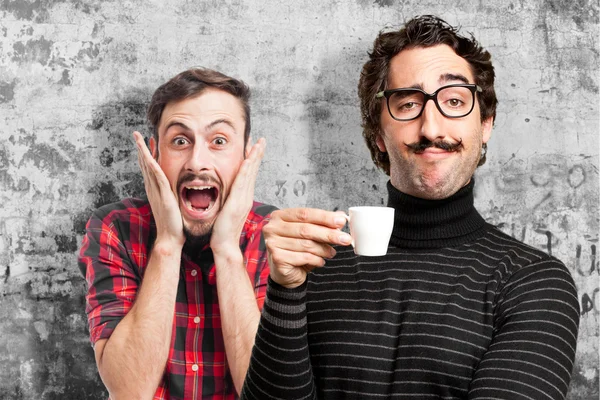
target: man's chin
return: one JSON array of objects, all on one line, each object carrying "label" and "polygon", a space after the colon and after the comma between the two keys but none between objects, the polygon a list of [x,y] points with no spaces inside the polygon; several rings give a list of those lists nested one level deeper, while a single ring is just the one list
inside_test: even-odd
[{"label": "man's chin", "polygon": [[186,240],[185,245],[190,247],[199,249],[210,243],[210,240],[212,232],[212,224],[206,226],[198,226],[193,229],[184,226],[184,233]]}]

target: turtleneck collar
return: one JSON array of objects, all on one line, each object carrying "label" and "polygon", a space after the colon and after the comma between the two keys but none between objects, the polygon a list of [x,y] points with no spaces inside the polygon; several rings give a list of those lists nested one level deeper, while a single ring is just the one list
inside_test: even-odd
[{"label": "turtleneck collar", "polygon": [[481,230],[488,225],[473,206],[473,199],[474,177],[470,182],[453,195],[445,199],[439,200],[427,200],[408,195],[398,191],[389,180],[387,184],[388,194],[388,207],[395,208],[395,220],[390,245],[407,248],[436,248],[460,245],[468,242],[481,235]]}]

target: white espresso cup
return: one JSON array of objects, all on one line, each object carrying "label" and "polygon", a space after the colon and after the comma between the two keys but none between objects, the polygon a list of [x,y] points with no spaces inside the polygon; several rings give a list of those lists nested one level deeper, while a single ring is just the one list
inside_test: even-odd
[{"label": "white espresso cup", "polygon": [[386,254],[394,223],[394,209],[389,207],[360,206],[362,207],[350,207],[348,219],[350,227],[350,233],[352,237],[352,244],[355,254],[367,256],[381,256]]}]

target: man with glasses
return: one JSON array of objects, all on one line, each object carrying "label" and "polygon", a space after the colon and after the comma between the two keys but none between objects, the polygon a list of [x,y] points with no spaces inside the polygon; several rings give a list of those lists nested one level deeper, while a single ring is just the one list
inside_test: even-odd
[{"label": "man with glasses", "polygon": [[312,209],[288,209],[274,212],[264,229],[270,265],[270,281],[248,372],[240,397],[250,399],[354,399],[395,398],[418,399],[565,399],[575,358],[580,306],[573,280],[564,263],[507,235],[485,222],[473,206],[474,170],[485,161],[486,144],[491,134],[497,103],[491,57],[472,37],[466,38],[438,17],[416,17],[398,31],[379,33],[359,81],[364,136],[375,164],[390,176],[388,206],[395,208],[394,228],[387,255],[375,257],[356,256],[348,245],[352,239],[339,229],[347,222],[343,213]]}]

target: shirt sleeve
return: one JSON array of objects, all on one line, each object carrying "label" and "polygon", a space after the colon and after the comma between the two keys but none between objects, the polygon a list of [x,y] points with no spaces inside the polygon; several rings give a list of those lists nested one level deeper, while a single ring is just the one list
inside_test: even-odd
[{"label": "shirt sleeve", "polygon": [[580,313],[576,288],[568,269],[557,259],[547,259],[519,269],[507,281],[497,299],[495,318],[495,329],[491,344],[474,374],[469,393],[469,399],[529,399],[533,400],[564,399],[567,393],[574,362]]},{"label": "shirt sleeve", "polygon": [[103,219],[97,210],[86,225],[86,233],[83,240],[78,259],[79,266],[85,276],[87,284],[86,303],[90,339],[93,345],[100,339],[108,338],[120,321],[132,307],[136,295],[140,280],[138,272],[131,264],[127,251],[120,238],[118,228],[106,215]]},{"label": "shirt sleeve", "polygon": [[240,399],[316,399],[316,392],[309,354],[307,332],[306,293],[307,282],[295,289],[288,289],[275,283],[269,277],[266,294],[266,299],[260,321],[247,375],[241,392]]}]

